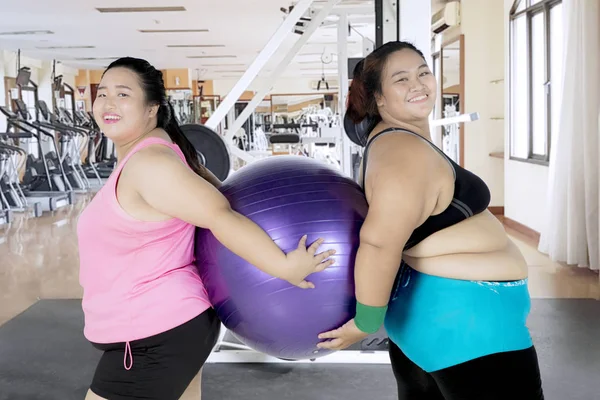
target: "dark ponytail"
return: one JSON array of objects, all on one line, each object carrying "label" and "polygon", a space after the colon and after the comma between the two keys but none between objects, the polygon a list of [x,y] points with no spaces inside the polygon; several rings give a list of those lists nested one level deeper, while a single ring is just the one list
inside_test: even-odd
[{"label": "dark ponytail", "polygon": [[376,103],[370,100],[367,93],[367,88],[365,85],[363,74],[365,59],[362,59],[355,67],[351,84],[349,88],[349,93],[347,98],[346,113],[344,119],[344,130],[349,139],[354,143],[362,147],[366,146],[368,139],[370,133],[381,119],[377,111]]},{"label": "dark ponytail", "polygon": [[181,129],[175,117],[173,108],[167,98],[162,72],[156,69],[146,60],[129,57],[125,57],[117,60],[110,64],[105,72],[116,67],[126,68],[137,74],[140,80],[140,84],[145,94],[146,100],[149,105],[159,105],[157,116],[157,126],[165,130],[173,142],[178,145],[184,155],[189,166],[195,173],[212,182],[214,177],[200,162],[196,150]]},{"label": "dark ponytail", "polygon": [[211,175],[205,167],[200,163],[197,151],[181,129],[174,115],[174,110],[171,103],[165,100],[166,105],[161,103],[158,113],[158,121],[157,126],[163,128],[167,133],[173,142],[178,145],[185,157],[188,164],[193,171],[200,176],[210,181]]},{"label": "dark ponytail", "polygon": [[369,115],[368,108],[370,108],[370,102],[367,96],[367,89],[363,80],[362,74],[365,62],[363,58],[355,67],[353,74],[352,81],[349,90],[347,101],[346,115],[353,123],[360,123]]}]

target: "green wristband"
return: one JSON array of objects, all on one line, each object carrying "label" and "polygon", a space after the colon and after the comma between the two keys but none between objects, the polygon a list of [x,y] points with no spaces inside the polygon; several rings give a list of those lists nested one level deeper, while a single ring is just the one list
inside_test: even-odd
[{"label": "green wristband", "polygon": [[388,307],[386,306],[378,307],[368,306],[361,303],[357,302],[356,308],[355,323],[358,329],[363,332],[371,334],[377,332],[383,323],[384,321],[386,312]]}]

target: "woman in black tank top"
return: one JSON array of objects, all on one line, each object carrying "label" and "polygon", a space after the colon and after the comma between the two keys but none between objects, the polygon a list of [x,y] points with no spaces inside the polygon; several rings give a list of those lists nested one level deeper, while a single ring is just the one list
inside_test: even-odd
[{"label": "woman in black tank top", "polygon": [[[361,180],[368,197],[370,209],[361,231],[361,242],[356,257],[355,276],[357,304],[355,318],[336,330],[321,334],[319,347],[340,350],[378,331],[384,323],[390,340],[390,357],[400,400],[495,400],[516,398],[535,400],[543,399],[537,356],[526,325],[530,302],[526,279],[493,282],[453,279],[418,272],[403,262],[403,254],[433,234],[486,211],[490,201],[490,191],[482,179],[456,164],[429,140],[429,116],[435,103],[437,84],[421,52],[407,42],[390,42],[377,49],[355,67],[344,124],[346,133],[353,142],[365,148]],[[376,171],[366,179],[369,160]],[[453,182],[453,192],[447,188]]]}]

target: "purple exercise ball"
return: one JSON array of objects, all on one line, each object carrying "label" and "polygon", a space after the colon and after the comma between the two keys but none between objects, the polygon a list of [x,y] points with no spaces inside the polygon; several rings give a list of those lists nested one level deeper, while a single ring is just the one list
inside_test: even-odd
[{"label": "purple exercise ball", "polygon": [[354,262],[359,243],[359,232],[367,212],[367,203],[361,188],[353,181],[323,162],[300,156],[274,156],[247,165],[228,178],[220,189],[236,211],[252,220],[268,233],[275,243],[286,253],[296,248],[303,234],[308,234],[307,246],[320,237],[325,240],[317,252],[332,248],[336,250],[335,263],[324,271],[310,275],[307,279],[315,284],[315,289],[301,289],[261,271],[224,247],[208,230],[198,229],[196,237],[196,262],[210,299],[220,319],[229,331],[242,342],[255,350],[281,359],[296,360],[322,357],[332,351],[317,348],[318,334],[341,326],[353,317],[355,312],[354,277]]}]

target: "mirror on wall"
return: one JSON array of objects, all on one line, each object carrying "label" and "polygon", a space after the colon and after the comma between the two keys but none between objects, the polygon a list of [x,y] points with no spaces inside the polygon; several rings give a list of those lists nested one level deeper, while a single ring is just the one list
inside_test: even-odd
[{"label": "mirror on wall", "polygon": [[194,119],[194,123],[201,124],[205,124],[212,115],[216,110],[220,103],[221,99],[219,95],[193,95]]},{"label": "mirror on wall", "polygon": [[254,112],[254,120],[255,128],[260,127],[264,130],[264,126],[269,126],[272,124],[271,99],[263,99],[256,108]]},{"label": "mirror on wall", "polygon": [[[464,38],[462,35],[454,40],[443,44],[440,51],[441,61],[441,79],[439,83],[441,90],[441,98],[437,105],[440,107],[439,114],[441,118],[448,118],[460,115],[464,107]],[[456,123],[443,126],[441,134],[441,147],[444,152],[459,165],[463,165],[463,142],[464,128],[463,123]]]},{"label": "mirror on wall", "polygon": [[317,125],[320,123],[325,123],[335,118],[338,106],[337,103],[337,94],[311,93],[305,94],[273,94],[271,97],[271,120],[274,125],[272,131],[275,132],[286,127],[278,128],[279,125],[293,124],[312,125]]},{"label": "mirror on wall", "polygon": [[169,89],[166,91],[169,103],[170,102],[173,108],[175,115],[174,115],[180,125],[195,123],[193,91],[189,89]]}]

